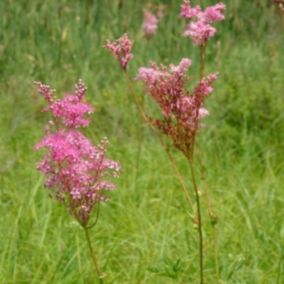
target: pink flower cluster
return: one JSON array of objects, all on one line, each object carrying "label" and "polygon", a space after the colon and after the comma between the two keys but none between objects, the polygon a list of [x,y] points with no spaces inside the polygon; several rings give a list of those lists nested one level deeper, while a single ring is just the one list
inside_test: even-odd
[{"label": "pink flower cluster", "polygon": [[202,79],[192,92],[186,90],[186,86],[188,79],[186,73],[192,62],[187,58],[183,58],[178,65],[171,65],[167,67],[162,65],[160,67],[153,63],[149,68],[143,67],[139,69],[137,78],[136,79],[144,82],[147,91],[160,107],[163,115],[163,119],[150,119],[155,127],[156,127],[164,133],[170,136],[175,146],[179,149],[187,156],[192,145],[193,139],[197,131],[199,119],[209,114],[208,112],[203,106],[205,98],[213,92],[212,84],[217,78],[217,74],[212,74]]},{"label": "pink flower cluster", "polygon": [[[43,159],[39,162],[37,167],[39,171],[43,172],[45,176],[45,186],[51,190],[52,195],[68,207],[71,214],[79,221],[81,225],[86,226],[91,216],[94,206],[99,202],[106,199],[102,190],[111,190],[115,188],[114,184],[105,180],[105,177],[110,174],[116,177],[119,173],[120,167],[118,163],[106,158],[107,139],[103,139],[98,146],[94,146],[82,133],[76,129],[80,126],[85,126],[89,124],[89,120],[83,116],[93,110],[91,106],[83,102],[86,90],[85,86],[80,80],[77,85],[75,94],[68,94],[61,100],[56,99],[52,90],[47,85],[37,82],[38,90],[48,102],[48,109],[54,117],[55,121],[51,120],[46,130],[46,136],[35,146],[36,150],[42,149],[46,149],[46,153]],[[59,117],[63,121],[57,121]]]},{"label": "pink flower cluster", "polygon": [[75,94],[66,94],[63,99],[59,100],[55,100],[53,92],[48,86],[41,83],[36,81],[36,83],[38,90],[43,96],[49,104],[45,111],[51,111],[52,115],[56,118],[60,118],[65,126],[70,127],[74,127],[76,128],[81,126],[85,127],[89,125],[90,120],[84,116],[93,112],[94,110],[90,105],[83,102],[84,96],[85,96],[86,88],[84,84],[80,80],[76,86],[76,90]]},{"label": "pink flower cluster", "polygon": [[107,42],[105,46],[105,47],[111,51],[113,55],[117,58],[123,70],[126,70],[127,68],[128,62],[133,58],[133,54],[131,52],[133,46],[133,42],[129,39],[127,34],[125,34],[114,42],[108,41]]},{"label": "pink flower cluster", "polygon": [[159,20],[158,17],[149,11],[147,10],[145,10],[144,13],[144,19],[142,27],[142,30],[143,32],[146,37],[150,37],[154,35],[156,32],[158,28],[158,24]]},{"label": "pink flower cluster", "polygon": [[203,11],[199,5],[192,7],[189,0],[185,0],[181,6],[180,15],[186,19],[190,20],[195,17],[195,21],[189,23],[186,27],[184,34],[184,36],[192,38],[194,44],[199,46],[205,44],[208,40],[210,38],[214,36],[216,32],[216,28],[212,26],[213,23],[219,21],[224,20],[224,16],[223,13],[225,9],[225,4],[221,3],[216,4],[208,7]]}]

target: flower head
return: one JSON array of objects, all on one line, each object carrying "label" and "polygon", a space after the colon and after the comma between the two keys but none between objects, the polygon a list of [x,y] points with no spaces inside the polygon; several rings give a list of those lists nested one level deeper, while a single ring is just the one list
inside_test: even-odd
[{"label": "flower head", "polygon": [[201,9],[199,5],[195,6],[196,7],[191,7],[190,2],[189,0],[184,0],[183,4],[181,6],[180,16],[186,18],[186,19],[190,19],[197,16],[201,11]]},{"label": "flower head", "polygon": [[207,7],[204,12],[203,16],[206,22],[211,23],[224,20],[225,18],[223,12],[224,14],[225,8],[225,4],[223,3],[218,3],[212,6]]},{"label": "flower head", "polygon": [[196,22],[192,22],[187,25],[186,29],[183,34],[183,35],[187,37],[191,37],[192,40],[194,44],[199,46],[206,42],[209,38],[214,36],[216,32],[216,29],[209,24],[206,23],[202,21],[198,21]]},{"label": "flower head", "polygon": [[156,32],[158,28],[158,21],[159,23],[158,17],[149,11],[147,10],[145,10],[144,13],[144,19],[142,27],[142,30],[145,36],[148,37],[153,36]]},{"label": "flower head", "polygon": [[133,54],[131,53],[133,45],[133,42],[129,39],[127,34],[124,34],[123,36],[116,40],[112,42],[108,40],[105,46],[105,47],[112,52],[112,53],[118,60],[122,68],[122,69],[126,70],[127,68],[128,62],[133,58]]},{"label": "flower head", "polygon": [[65,126],[72,127],[88,126],[90,121],[86,118],[86,114],[91,114],[94,110],[92,106],[84,102],[85,93],[86,91],[86,87],[80,79],[76,86],[76,90],[75,94],[67,94],[61,99],[56,99],[53,92],[49,87],[50,86],[45,85],[40,82],[36,82],[38,90],[48,102],[48,107],[44,110],[50,111],[55,118],[59,118]]},{"label": "flower head", "polygon": [[110,160],[106,158],[107,140],[103,139],[99,145],[95,146],[81,132],[76,129],[80,126],[86,126],[90,122],[82,115],[90,112],[91,107],[82,101],[85,95],[86,88],[81,80],[76,86],[76,91],[74,95],[67,94],[62,100],[55,100],[53,95],[51,103],[49,97],[43,94],[49,93],[49,87],[41,83],[37,83],[40,92],[42,93],[49,103],[48,109],[55,118],[60,118],[63,120],[57,124],[50,121],[46,134],[36,146],[35,150],[45,149],[46,153],[44,157],[38,164],[37,169],[45,175],[45,185],[56,199],[60,201],[68,207],[70,213],[79,221],[81,225],[86,226],[91,216],[94,206],[99,202],[106,199],[103,193],[104,190],[111,190],[115,188],[115,185],[107,180],[107,176],[110,174],[117,176],[120,168],[119,164],[115,161]]},{"label": "flower head", "polygon": [[136,79],[144,82],[147,89],[149,93],[158,104],[162,111],[165,116],[169,116],[174,105],[176,99],[183,95],[186,78],[186,73],[188,69],[191,65],[191,60],[187,58],[183,58],[178,65],[171,65],[168,67],[161,65],[160,67],[153,63],[150,68],[143,67],[138,70],[138,74]]},{"label": "flower head", "polygon": [[159,66],[153,63],[148,68],[144,67],[140,68],[136,79],[143,82],[149,94],[159,106],[162,112],[162,119],[149,118],[153,125],[172,139],[174,145],[186,155],[188,154],[192,145],[193,139],[196,134],[199,127],[199,120],[208,115],[210,113],[203,107],[206,96],[207,97],[213,92],[212,84],[217,78],[217,74],[211,74],[208,76],[203,78],[193,90],[188,92],[187,87],[188,77],[186,74],[188,69],[191,65],[191,60],[184,57],[178,65],[169,65],[168,67],[163,65]]},{"label": "flower head", "polygon": [[225,10],[225,4],[221,3],[218,3],[212,6],[207,7],[203,12],[199,6],[191,7],[190,1],[185,0],[181,6],[181,10],[180,15],[186,19],[190,19],[195,18],[194,20],[187,24],[186,28],[183,35],[191,38],[194,44],[200,46],[206,43],[209,39],[215,35],[217,31],[215,27],[212,26],[213,23],[219,21],[224,20],[224,16],[223,14]]}]

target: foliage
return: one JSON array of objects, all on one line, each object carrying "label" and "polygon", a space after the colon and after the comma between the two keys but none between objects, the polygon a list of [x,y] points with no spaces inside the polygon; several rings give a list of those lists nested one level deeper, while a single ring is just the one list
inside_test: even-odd
[{"label": "foliage", "polygon": [[[147,65],[149,60],[166,63],[177,62],[182,57],[190,57],[195,63],[198,55],[187,39],[180,37],[185,23],[178,17],[179,7],[176,1],[152,1],[156,4],[163,3],[167,5],[164,17],[160,19],[159,30],[150,40],[145,40],[142,33],[143,9],[147,1],[66,1],[21,1],[1,0],[0,5],[1,20],[0,25],[0,129],[1,133],[0,148],[1,223],[0,232],[0,283],[91,283],[94,277],[86,245],[80,232],[74,234],[74,221],[66,222],[67,215],[64,209],[53,204],[41,187],[42,181],[33,166],[40,156],[32,151],[32,147],[42,135],[41,129],[47,117],[41,112],[43,104],[36,94],[32,82],[38,79],[58,88],[57,92],[66,91],[79,78],[83,78],[89,87],[88,91],[97,111],[92,118],[96,127],[86,130],[86,135],[96,142],[104,135],[110,139],[109,156],[122,163],[122,176],[118,182],[119,191],[113,192],[111,201],[101,208],[101,216],[92,239],[100,259],[104,256],[102,265],[110,283],[190,283],[197,278],[198,267],[191,252],[196,249],[195,233],[184,216],[185,205],[178,181],[168,175],[171,167],[150,130],[137,128],[141,122],[129,97],[123,80],[117,73],[116,64],[102,46],[108,38],[116,38],[127,31],[134,40],[134,52],[140,60],[134,62],[130,70],[134,76],[138,66]],[[219,93],[214,94],[215,99],[207,103],[211,114],[206,120],[206,129],[198,140],[201,159],[206,168],[198,174],[207,176],[201,187],[209,189],[213,207],[218,217],[217,230],[217,248],[213,247],[213,240],[205,236],[206,249],[210,257],[205,265],[209,283],[215,282],[214,249],[218,252],[220,277],[223,283],[283,283],[284,270],[283,241],[284,236],[283,217],[283,132],[284,59],[283,46],[283,20],[268,1],[250,1],[232,0],[227,2],[226,21],[218,26],[217,40],[208,49],[209,64],[207,72],[220,70],[222,75],[214,87]],[[175,155],[186,176],[186,162]],[[210,232],[211,224],[205,224],[205,231]],[[202,1],[208,4],[216,1]],[[206,204],[205,195],[201,201]],[[189,228],[185,235],[184,227]]]}]

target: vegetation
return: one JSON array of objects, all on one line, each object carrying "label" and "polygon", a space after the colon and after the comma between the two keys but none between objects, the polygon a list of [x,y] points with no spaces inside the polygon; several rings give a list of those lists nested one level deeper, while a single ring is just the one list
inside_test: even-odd
[{"label": "vegetation", "polygon": [[[1,0],[0,5],[0,109],[0,174],[0,215],[0,283],[97,283],[83,231],[61,206],[48,197],[48,192],[42,186],[43,178],[34,167],[41,154],[34,151],[34,146],[42,135],[42,129],[47,120],[47,114],[41,112],[44,102],[37,93],[32,81],[41,81],[57,88],[57,94],[74,89],[74,83],[81,77],[88,87],[88,101],[93,103],[96,110],[92,117],[92,125],[84,132],[97,144],[104,135],[110,140],[109,155],[112,159],[120,161],[122,172],[109,202],[101,206],[99,222],[92,232],[91,239],[103,271],[107,274],[105,283],[197,283],[199,271],[196,228],[190,220],[191,215],[179,183],[168,160],[151,129],[143,124],[126,86],[126,80],[119,73],[117,63],[103,47],[107,39],[114,39],[126,32],[134,39],[134,58],[129,67],[130,75],[136,76],[138,67],[148,65],[149,60],[165,64],[178,63],[181,57],[190,57],[193,61],[191,74],[198,74],[198,51],[187,38],[181,37],[185,24],[179,16],[179,3],[173,0],[153,1],[155,5],[166,4],[165,15],[161,18],[157,34],[149,39],[144,38],[141,30],[143,11],[147,1],[108,0],[86,1],[21,1]],[[227,2],[226,20],[218,25],[218,34],[208,45],[206,72],[220,71],[220,77],[214,86],[215,92],[205,106],[211,111],[197,141],[196,151],[202,163],[198,176],[202,190],[210,195],[210,207],[205,193],[201,197],[204,221],[205,269],[206,283],[220,283],[279,284],[284,282],[284,208],[283,203],[284,109],[284,61],[283,44],[284,16],[277,12],[270,1],[257,0],[251,1],[232,0]],[[186,160],[177,152],[172,152],[190,188],[191,183]],[[211,207],[217,222],[213,227],[208,217]],[[146,106],[155,111],[150,99],[144,97]],[[136,90],[144,98],[143,88]],[[204,6],[216,1],[202,1]]]}]

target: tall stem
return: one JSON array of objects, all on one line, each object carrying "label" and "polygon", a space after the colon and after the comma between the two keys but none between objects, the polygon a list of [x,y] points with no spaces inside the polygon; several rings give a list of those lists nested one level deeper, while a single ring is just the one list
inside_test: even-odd
[{"label": "tall stem", "polygon": [[200,82],[201,80],[204,76],[205,66],[205,61],[206,47],[206,43],[205,43],[201,45],[200,48]]},{"label": "tall stem", "polygon": [[89,231],[89,229],[85,227],[83,227],[85,232],[86,240],[87,240],[88,246],[93,263],[99,280],[99,283],[102,284],[104,283],[103,279],[104,275],[102,273],[99,268],[97,259],[95,254],[93,248],[90,238]]},{"label": "tall stem", "polygon": [[204,267],[203,250],[204,252],[203,243],[202,223],[201,208],[201,206],[200,201],[198,188],[197,186],[195,174],[193,160],[193,156],[191,155],[188,159],[190,167],[192,183],[194,188],[195,195],[197,207],[197,223],[198,227],[199,243],[199,257],[200,277],[200,284],[203,284],[204,282],[204,277],[203,275]]},{"label": "tall stem", "polygon": [[[200,280],[200,284],[204,284],[204,258],[203,254],[204,254],[203,242],[202,221],[201,208],[199,192],[196,181],[195,173],[194,168],[194,158],[193,160],[194,155],[195,141],[196,133],[194,133],[192,141],[192,145],[191,150],[187,158],[190,166],[191,176],[193,186],[196,200],[197,210],[197,223],[198,227],[199,243],[199,258]],[[205,65],[205,61],[206,43],[200,46],[200,79],[200,83],[204,75]],[[195,125],[195,129],[198,129],[198,124],[199,108],[197,108],[196,118]]]}]

